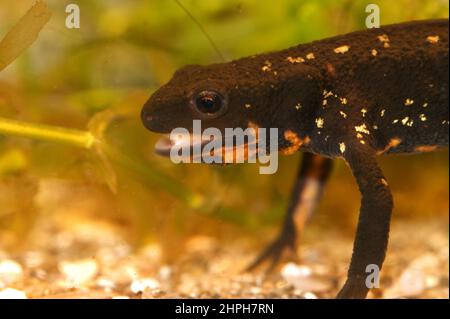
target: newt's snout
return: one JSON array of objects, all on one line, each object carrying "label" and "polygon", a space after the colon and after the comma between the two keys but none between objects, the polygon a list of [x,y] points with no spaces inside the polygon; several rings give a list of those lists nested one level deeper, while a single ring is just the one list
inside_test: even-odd
[{"label": "newt's snout", "polygon": [[155,120],[155,117],[152,115],[151,114],[145,106],[144,106],[142,110],[141,111],[141,120],[145,128],[146,128],[152,132],[156,122]]},{"label": "newt's snout", "polygon": [[163,125],[165,123],[157,113],[154,107],[153,108],[150,99],[143,107],[141,113],[141,120],[144,126],[144,127],[153,132],[158,133],[166,133],[168,132],[167,128]]}]

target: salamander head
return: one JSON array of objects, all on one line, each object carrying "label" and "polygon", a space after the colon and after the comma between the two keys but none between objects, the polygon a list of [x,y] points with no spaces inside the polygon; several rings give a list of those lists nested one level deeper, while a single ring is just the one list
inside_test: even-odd
[{"label": "salamander head", "polygon": [[[253,126],[268,128],[278,128],[281,136],[284,130],[302,127],[302,110],[317,105],[320,90],[314,74],[315,69],[305,66],[295,72],[280,72],[276,75],[262,71],[260,66],[255,67],[256,61],[244,63],[240,61],[206,66],[191,65],[182,68],[175,73],[172,79],[153,94],[143,107],[141,115],[142,121],[146,128],[156,133],[169,133],[176,128],[184,128],[191,132],[193,131],[193,120],[201,120],[202,131],[208,128],[217,128],[223,135],[226,128],[240,128],[244,130]],[[157,152],[171,145],[166,141],[158,144]]]}]

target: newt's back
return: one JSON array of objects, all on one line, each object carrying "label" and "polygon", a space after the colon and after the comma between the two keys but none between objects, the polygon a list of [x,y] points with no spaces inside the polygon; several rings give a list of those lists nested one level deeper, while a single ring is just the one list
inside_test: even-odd
[{"label": "newt's back", "polygon": [[449,53],[448,20],[427,20],[393,25],[364,32],[357,32],[346,36],[329,39],[329,45],[349,52],[338,52],[330,57],[328,68],[332,65],[332,72],[328,71],[329,86],[344,95],[348,95],[355,101],[354,109],[361,114],[373,137],[372,141],[377,149],[395,153],[426,151],[448,146],[449,112],[448,90],[449,68]]},{"label": "newt's back", "polygon": [[[392,147],[388,152],[404,152],[429,151],[435,148],[448,146],[449,112],[449,106],[448,91],[449,87],[448,20],[419,22],[407,31],[393,29],[389,38],[389,47],[382,51],[377,62],[373,62],[373,67],[361,69],[369,76],[366,83],[357,82],[379,102],[375,106],[376,111],[372,117],[373,125],[379,126],[379,140],[382,148],[397,138],[399,143],[396,147]],[[381,57],[385,51],[389,52],[386,57]],[[384,109],[384,117],[380,115]]]}]

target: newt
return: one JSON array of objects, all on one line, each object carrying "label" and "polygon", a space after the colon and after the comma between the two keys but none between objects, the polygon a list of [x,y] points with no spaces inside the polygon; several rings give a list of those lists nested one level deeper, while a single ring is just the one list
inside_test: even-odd
[{"label": "newt", "polygon": [[[193,120],[201,120],[204,128],[246,128],[254,126],[279,129],[278,151],[284,155],[300,151],[306,152],[299,167],[284,225],[279,236],[248,268],[252,269],[268,259],[275,265],[284,251],[295,249],[299,237],[309,217],[316,207],[333,166],[333,159],[342,159],[347,163],[355,178],[361,194],[361,206],[352,255],[346,281],[336,298],[365,298],[369,290],[365,283],[367,265],[377,265],[381,270],[387,249],[393,199],[388,182],[377,162],[377,156],[392,154],[421,153],[448,147],[449,113],[448,87],[449,65],[448,19],[407,22],[354,32],[304,44],[279,51],[260,54],[228,62],[209,65],[188,65],[178,70],[170,81],[155,92],[142,108],[141,119],[146,128],[157,133],[170,133],[173,128],[182,127],[192,131]],[[171,143],[159,143],[156,151],[163,152]]]}]

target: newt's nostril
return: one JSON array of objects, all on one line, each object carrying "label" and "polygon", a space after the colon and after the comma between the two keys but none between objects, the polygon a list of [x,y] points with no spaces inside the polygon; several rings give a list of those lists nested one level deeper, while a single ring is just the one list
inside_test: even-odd
[{"label": "newt's nostril", "polygon": [[153,116],[149,114],[149,112],[144,108],[141,112],[141,121],[143,122],[144,126],[147,126],[149,122],[153,120]]},{"label": "newt's nostril", "polygon": [[162,125],[159,120],[159,117],[153,114],[146,109],[143,109],[141,113],[141,120],[145,128],[153,132],[159,133],[164,131],[164,129]]}]

